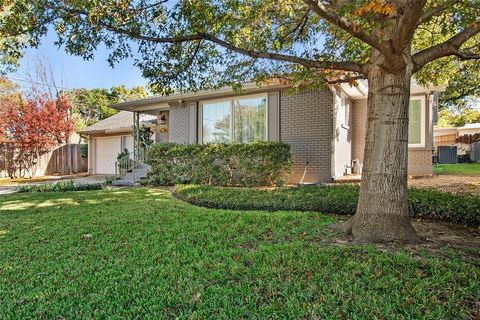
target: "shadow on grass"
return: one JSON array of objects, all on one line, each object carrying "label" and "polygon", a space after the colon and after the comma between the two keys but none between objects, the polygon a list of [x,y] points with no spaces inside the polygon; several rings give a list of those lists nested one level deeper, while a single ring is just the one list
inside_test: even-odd
[{"label": "shadow on grass", "polygon": [[0,197],[0,216],[8,214],[10,219],[18,214],[20,216],[24,216],[27,212],[31,214],[39,214],[47,212],[52,213],[61,213],[65,210],[76,207],[83,209],[80,211],[90,211],[92,207],[114,206],[125,201],[129,201],[129,203],[137,203],[141,204],[145,199],[152,199],[157,202],[167,201],[167,197],[170,197],[169,192],[158,189],[147,189],[140,188],[136,189],[129,189],[89,191],[53,192],[12,194]]}]

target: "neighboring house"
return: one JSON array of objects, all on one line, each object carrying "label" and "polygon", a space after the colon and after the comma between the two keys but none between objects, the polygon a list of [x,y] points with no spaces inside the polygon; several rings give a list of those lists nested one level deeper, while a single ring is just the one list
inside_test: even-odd
[{"label": "neighboring house", "polygon": [[[241,95],[236,95],[230,88],[192,93],[176,94],[165,97],[157,97],[115,104],[113,108],[124,111],[137,112],[158,119],[155,128],[155,142],[200,143],[236,141],[247,142],[258,140],[283,141],[291,145],[294,161],[293,173],[289,182],[294,183],[303,182],[307,183],[326,182],[340,178],[351,171],[352,161],[363,162],[367,115],[367,97],[368,89],[364,82],[359,82],[357,87],[346,84],[313,90],[307,90],[294,94],[289,94],[286,85],[272,85],[259,87],[252,83],[245,84]],[[432,175],[433,124],[439,92],[442,88],[426,88],[413,84],[411,90],[409,140],[409,175]],[[94,173],[110,173],[114,171],[112,159],[118,154],[131,136],[132,128],[132,113],[128,116],[123,112],[84,130],[89,136],[90,147],[89,172]],[[115,117],[121,117],[122,123],[118,125]]]},{"label": "neighboring house", "polygon": [[463,136],[480,134],[480,123],[474,123],[470,124],[467,124],[462,127],[435,128],[434,129],[434,146],[436,150],[440,146],[457,146],[458,155],[464,155],[470,153],[470,144],[466,143],[457,142],[457,138]]}]

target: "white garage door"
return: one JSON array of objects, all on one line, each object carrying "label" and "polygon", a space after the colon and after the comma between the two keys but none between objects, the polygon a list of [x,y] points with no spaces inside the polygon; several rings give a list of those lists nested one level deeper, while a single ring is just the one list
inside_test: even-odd
[{"label": "white garage door", "polygon": [[96,138],[95,165],[95,174],[115,174],[115,164],[117,157],[121,150],[121,139],[120,135],[115,137],[110,137]]},{"label": "white garage door", "polygon": [[129,152],[133,152],[134,146],[134,140],[133,136],[124,136],[124,148],[126,148]]}]

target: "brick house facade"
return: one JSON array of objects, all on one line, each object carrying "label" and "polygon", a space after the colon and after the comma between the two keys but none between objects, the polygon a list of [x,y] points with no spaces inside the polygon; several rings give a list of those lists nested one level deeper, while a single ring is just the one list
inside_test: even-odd
[{"label": "brick house facade", "polygon": [[[351,173],[352,161],[357,159],[362,164],[367,121],[367,110],[366,97],[368,88],[364,86],[352,87],[346,85],[301,91],[291,94],[286,86],[274,85],[261,88],[249,83],[240,95],[235,94],[228,88],[211,91],[173,95],[168,97],[159,97],[117,104],[112,107],[120,110],[140,112],[151,115],[167,114],[166,120],[157,126],[164,128],[159,142],[192,143],[202,143],[212,136],[203,122],[212,120],[219,112],[228,116],[230,127],[216,134],[233,136],[235,124],[233,118],[237,117],[234,108],[239,102],[254,99],[263,103],[262,121],[265,121],[263,140],[282,141],[291,145],[294,162],[290,183],[309,183],[326,182],[340,178],[347,173]],[[422,130],[418,143],[409,147],[409,175],[428,175],[432,173],[431,157],[433,148],[432,136],[434,105],[438,96],[433,88],[412,87],[412,98],[416,97],[422,109],[418,114],[420,119],[416,119],[416,127]],[[102,173],[95,170],[97,160],[94,155],[89,162],[90,173]],[[93,144],[99,130],[89,135]],[[84,133],[89,134],[87,127]],[[105,131],[100,135],[108,135]],[[206,107],[208,112],[204,113]]]}]

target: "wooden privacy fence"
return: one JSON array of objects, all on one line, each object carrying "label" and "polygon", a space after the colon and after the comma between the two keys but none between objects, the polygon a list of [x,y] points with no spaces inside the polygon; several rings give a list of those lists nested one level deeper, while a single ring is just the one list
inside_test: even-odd
[{"label": "wooden privacy fence", "polygon": [[60,147],[50,152],[51,153],[50,158],[45,168],[45,175],[54,174],[64,174],[86,172],[87,170],[87,159],[81,157],[81,144],[67,144]]},{"label": "wooden privacy fence", "polygon": [[[82,144],[68,144],[62,145],[41,156],[40,156],[35,176],[59,174],[67,174],[87,172],[88,167],[87,158],[83,158],[81,154],[81,148]],[[8,177],[5,165],[5,155],[1,154],[0,157],[0,177]]]},{"label": "wooden privacy fence", "polygon": [[434,137],[434,146],[436,150],[439,146],[449,146],[454,145],[456,140],[458,136],[459,135],[455,133],[455,134],[446,135],[442,136],[438,136]]}]

